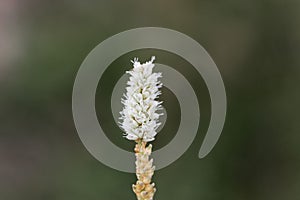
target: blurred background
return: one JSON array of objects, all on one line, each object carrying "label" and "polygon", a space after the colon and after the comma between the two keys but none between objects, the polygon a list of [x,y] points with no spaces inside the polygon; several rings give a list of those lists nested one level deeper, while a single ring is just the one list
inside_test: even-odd
[{"label": "blurred background", "polygon": [[[69,0],[40,1],[34,0],[0,0],[0,199],[7,200],[32,199],[57,200],[136,199],[130,185],[136,181],[135,175],[116,171],[105,166],[90,155],[81,142],[76,131],[73,121],[71,104],[73,82],[80,65],[89,52],[98,44],[110,36],[132,28],[151,26],[170,28],[186,34],[198,41],[208,52],[216,63],[222,75],[227,92],[228,108],[225,126],[219,141],[211,153],[203,159],[198,159],[198,152],[209,123],[210,113],[210,103],[207,89],[201,78],[187,62],[170,53],[151,49],[131,52],[122,56],[109,66],[99,84],[96,96],[98,118],[112,142],[125,149],[131,150],[134,144],[122,138],[122,132],[115,123],[108,108],[113,85],[123,73],[131,67],[130,59],[138,56],[142,62],[155,55],[158,62],[169,65],[181,71],[194,88],[200,103],[201,115],[200,129],[194,142],[185,154],[173,164],[155,173],[154,180],[157,186],[156,200],[182,199],[279,200],[283,199],[292,200],[300,198],[300,103],[300,58],[300,1],[292,0],[215,1],[191,0],[154,0],[150,1],[136,0],[89,1]],[[155,141],[154,147],[158,149],[167,144],[176,134],[180,112],[179,104],[171,91],[163,88],[162,100],[166,102],[165,107],[168,113],[167,122]]]}]

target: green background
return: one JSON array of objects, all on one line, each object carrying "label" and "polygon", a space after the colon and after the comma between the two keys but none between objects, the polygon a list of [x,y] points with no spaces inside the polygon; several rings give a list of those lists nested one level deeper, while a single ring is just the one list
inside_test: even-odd
[{"label": "green background", "polygon": [[[131,66],[130,60],[137,56],[142,62],[155,55],[158,62],[169,65],[181,71],[193,86],[200,103],[201,115],[200,129],[193,144],[181,158],[171,165],[155,173],[154,180],[158,188],[156,199],[165,200],[182,199],[265,200],[300,199],[300,116],[300,95],[299,91],[300,81],[300,1],[294,0],[213,1],[191,0],[131,0],[91,1],[69,0],[60,1],[14,0],[3,0],[0,5],[0,40],[1,44],[0,71],[0,199],[7,200],[31,199],[56,200],[74,199],[100,200],[135,199],[130,185],[136,181],[135,175],[116,171],[105,166],[90,155],[79,139],[73,122],[71,104],[73,82],[82,61],[95,46],[110,36],[132,28],[151,26],[170,28],[186,34],[198,41],[208,52],[216,63],[223,78],[227,93],[228,109],[225,126],[219,141],[211,153],[203,159],[198,159],[198,152],[209,123],[210,111],[210,103],[207,89],[201,77],[183,60],[171,53],[157,50],[141,50],[127,53],[116,60],[105,73],[105,77],[100,81],[96,97],[98,119],[105,129],[107,136],[116,144],[129,151],[135,144],[122,138],[122,132],[113,121],[108,106],[113,83]],[[174,136],[178,127],[180,111],[178,103],[172,92],[164,88],[162,97],[169,116],[166,125],[154,143],[154,148],[158,149],[167,144]]]}]

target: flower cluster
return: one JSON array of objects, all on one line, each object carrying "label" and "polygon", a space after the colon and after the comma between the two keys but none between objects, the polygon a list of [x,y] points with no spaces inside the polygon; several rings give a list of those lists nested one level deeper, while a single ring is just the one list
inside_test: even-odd
[{"label": "flower cluster", "polygon": [[126,72],[131,75],[129,80],[127,84],[125,98],[121,100],[125,108],[120,112],[122,121],[121,126],[125,132],[125,137],[130,140],[141,140],[146,142],[153,141],[156,134],[158,133],[156,131],[160,123],[158,122],[159,116],[163,114],[157,112],[157,110],[161,109],[161,102],[156,100],[160,94],[159,88],[163,87],[161,83],[158,79],[161,77],[161,73],[153,73],[152,71],[154,66],[153,62],[156,57],[152,57],[151,60],[142,64],[141,64],[136,57],[132,62],[133,64],[133,70]]},{"label": "flower cluster", "polygon": [[150,182],[154,173],[155,167],[154,165],[153,167],[153,159],[149,159],[152,151],[152,146],[151,144],[147,146],[146,147],[146,142],[142,141],[139,141],[136,145],[135,149],[136,161],[136,168],[137,182],[132,187],[136,195],[138,200],[153,200],[153,197],[156,191],[155,184]]}]

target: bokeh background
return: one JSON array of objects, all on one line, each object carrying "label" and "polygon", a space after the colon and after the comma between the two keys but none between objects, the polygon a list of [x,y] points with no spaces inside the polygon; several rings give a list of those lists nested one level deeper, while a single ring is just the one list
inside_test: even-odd
[{"label": "bokeh background", "polygon": [[[137,55],[143,62],[154,54],[160,63],[167,64],[181,71],[193,86],[199,99],[202,118],[198,134],[192,145],[182,157],[170,166],[156,172],[154,179],[158,188],[156,199],[166,200],[179,199],[282,200],[294,200],[300,198],[300,103],[300,57],[300,1],[294,0],[211,1],[197,0],[121,0],[101,1],[59,0],[48,1],[26,0],[0,0],[0,199],[7,200],[32,199],[57,200],[136,199],[130,187],[135,181],[135,175],[116,171],[105,166],[91,156],[79,139],[73,122],[71,104],[73,82],[82,61],[93,48],[108,37],[128,29],[147,26],[165,27],[185,33],[203,45],[217,64],[224,80],[228,101],[228,109],[226,121],[222,136],[212,152],[206,158],[199,160],[197,155],[209,123],[210,111],[209,97],[203,80],[189,67],[187,62],[170,53],[151,49],[132,52],[122,56],[109,67],[104,78],[100,81],[96,97],[99,122],[105,127],[107,136],[120,147],[130,150],[134,144],[122,138],[122,132],[113,121],[110,110],[107,110],[112,87],[125,70],[130,69],[130,60]],[[180,112],[178,103],[172,92],[164,88],[163,99],[168,113],[167,123],[155,142],[155,148],[160,148],[169,142],[176,133]]]}]

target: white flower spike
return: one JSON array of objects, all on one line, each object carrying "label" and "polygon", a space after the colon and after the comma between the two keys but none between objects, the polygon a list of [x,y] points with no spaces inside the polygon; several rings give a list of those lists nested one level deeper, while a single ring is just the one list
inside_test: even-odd
[{"label": "white flower spike", "polygon": [[128,139],[136,141],[135,150],[134,148],[136,159],[136,173],[137,179],[136,184],[133,184],[132,188],[138,200],[153,200],[153,197],[156,191],[155,184],[151,182],[152,177],[156,166],[153,166],[153,161],[150,157],[152,150],[152,146],[151,144],[147,146],[147,142],[154,140],[157,133],[156,130],[160,124],[158,121],[160,114],[156,112],[161,109],[161,102],[157,101],[158,96],[161,94],[159,90],[162,86],[161,82],[157,79],[161,78],[161,73],[153,73],[152,71],[154,66],[153,62],[156,57],[152,57],[150,61],[141,64],[136,57],[132,62],[133,64],[133,70],[126,72],[131,75],[129,80],[127,83],[126,93],[122,102],[124,106],[123,110],[120,112],[123,122],[120,123],[125,132],[124,136]]},{"label": "white flower spike", "polygon": [[133,64],[133,69],[126,72],[131,75],[129,80],[127,83],[126,93],[122,102],[124,106],[123,110],[120,112],[121,116],[122,122],[120,123],[125,132],[124,136],[129,140],[141,140],[145,142],[153,141],[157,133],[156,131],[160,124],[162,124],[158,122],[159,116],[163,114],[156,112],[161,109],[161,103],[157,99],[160,94],[161,94],[159,90],[162,86],[161,82],[158,79],[162,77],[161,73],[153,73],[152,70],[153,70],[155,57],[153,56],[150,61],[141,64],[136,57],[132,62]]}]

